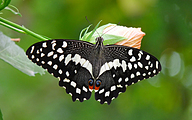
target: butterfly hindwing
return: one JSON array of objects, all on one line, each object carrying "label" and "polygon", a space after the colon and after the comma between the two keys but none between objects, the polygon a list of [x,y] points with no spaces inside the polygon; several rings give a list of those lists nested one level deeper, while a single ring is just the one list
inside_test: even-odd
[{"label": "butterfly hindwing", "polygon": [[121,92],[125,92],[126,91],[126,87],[133,84],[138,82],[138,81],[152,77],[159,73],[161,71],[161,67],[160,63],[155,57],[144,51],[134,48],[123,46],[113,45],[109,45],[104,47],[104,57],[106,61],[106,63],[101,66],[99,79],[103,82],[102,83],[99,90],[95,93],[95,99],[99,101],[102,105],[105,101],[109,104],[110,104],[112,100],[118,96]]},{"label": "butterfly hindwing", "polygon": [[51,40],[40,42],[34,44],[30,47],[29,48],[26,53],[29,59],[30,59],[35,63],[40,66],[41,66],[45,69],[51,74],[60,79],[59,84],[62,87],[66,88],[66,92],[72,96],[73,101],[78,100],[82,101],[90,98],[91,94],[91,92],[88,87],[88,80],[92,77],[90,73],[91,64],[87,60],[88,51],[93,49],[93,44],[86,42],[75,40],[66,40],[59,39],[55,40]]}]

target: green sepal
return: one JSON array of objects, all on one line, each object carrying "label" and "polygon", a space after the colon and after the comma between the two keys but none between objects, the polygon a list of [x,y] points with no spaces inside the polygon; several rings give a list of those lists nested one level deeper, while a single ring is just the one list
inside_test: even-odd
[{"label": "green sepal", "polygon": [[95,39],[98,37],[103,37],[104,39],[104,45],[110,44],[114,44],[125,39],[127,39],[127,38],[120,36],[115,35],[107,34],[108,31],[105,32],[107,33],[103,33],[103,30],[107,27],[112,26],[110,25],[115,25],[117,24],[113,24],[109,23],[105,25],[101,26],[98,28],[99,25],[101,21],[100,21],[93,30],[93,31],[87,33],[88,30],[90,26],[89,26],[81,31],[83,31],[87,30],[86,31],[83,36],[82,38],[81,36],[82,32],[81,32],[80,37],[81,39],[79,40],[81,40],[93,43],[94,44],[96,43]]},{"label": "green sepal", "polygon": [[8,6],[11,1],[12,0],[1,0],[0,7],[0,11],[4,9],[4,8]]}]

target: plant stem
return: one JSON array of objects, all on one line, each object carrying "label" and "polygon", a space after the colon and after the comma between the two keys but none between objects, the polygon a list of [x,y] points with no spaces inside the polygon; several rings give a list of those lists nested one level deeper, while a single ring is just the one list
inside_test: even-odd
[{"label": "plant stem", "polygon": [[0,18],[0,25],[2,25],[11,29],[20,33],[22,33],[30,35],[38,39],[43,40],[47,40],[47,38],[37,34],[31,31],[23,26],[21,26],[17,24],[5,19],[1,17]]}]

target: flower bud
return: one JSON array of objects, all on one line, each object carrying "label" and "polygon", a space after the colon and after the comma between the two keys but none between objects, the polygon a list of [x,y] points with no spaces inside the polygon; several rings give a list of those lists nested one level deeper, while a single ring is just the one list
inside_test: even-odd
[{"label": "flower bud", "polygon": [[126,38],[128,39],[125,39],[114,44],[119,45],[120,45],[132,47],[139,49],[140,49],[141,45],[141,41],[143,37],[146,34],[140,30],[142,29],[140,28],[136,28],[128,27],[120,26],[112,24],[112,25],[106,27],[103,31],[103,33],[108,34],[119,36],[121,36]]}]

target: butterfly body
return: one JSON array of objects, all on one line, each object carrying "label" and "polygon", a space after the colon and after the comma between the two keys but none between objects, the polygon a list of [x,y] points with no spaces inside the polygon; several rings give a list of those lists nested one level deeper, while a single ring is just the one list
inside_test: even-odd
[{"label": "butterfly body", "polygon": [[44,68],[55,77],[59,78],[59,85],[65,88],[67,93],[71,95],[73,101],[77,100],[82,101],[87,100],[91,97],[92,90],[95,90],[95,99],[102,104],[106,102],[106,103],[110,104],[112,100],[116,98],[122,92],[126,92],[126,87],[133,84],[138,82],[138,81],[152,77],[159,73],[161,70],[161,66],[159,61],[153,56],[148,53],[138,49],[124,46],[116,45],[103,45],[103,38],[99,36],[96,40],[96,44],[78,40],[72,40],[62,39],[50,40],[36,43],[29,48],[26,53],[31,60],[38,65]]}]

